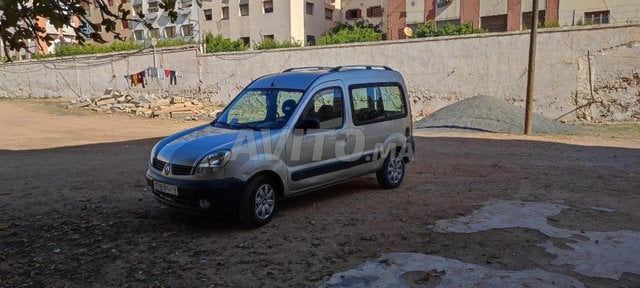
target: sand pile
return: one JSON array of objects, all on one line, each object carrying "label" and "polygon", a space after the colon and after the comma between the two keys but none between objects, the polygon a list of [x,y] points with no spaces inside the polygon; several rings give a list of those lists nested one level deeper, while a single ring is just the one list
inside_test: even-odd
[{"label": "sand pile", "polygon": [[[479,95],[461,101],[450,105],[443,108],[418,121],[414,126],[418,129],[435,129],[442,130],[449,129],[485,132],[522,133],[524,128],[524,109],[497,98],[489,96]],[[560,133],[570,131],[574,129],[572,126],[566,125],[541,115],[533,113],[533,133]]]}]

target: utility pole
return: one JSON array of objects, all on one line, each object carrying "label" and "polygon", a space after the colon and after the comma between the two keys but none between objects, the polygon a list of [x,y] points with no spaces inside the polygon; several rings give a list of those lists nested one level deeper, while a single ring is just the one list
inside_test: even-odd
[{"label": "utility pole", "polygon": [[531,27],[530,43],[529,52],[528,75],[527,89],[526,100],[525,117],[524,132],[525,135],[531,135],[532,131],[532,118],[534,86],[535,74],[536,45],[537,36],[538,16],[538,0],[532,0],[533,2],[532,8]]}]

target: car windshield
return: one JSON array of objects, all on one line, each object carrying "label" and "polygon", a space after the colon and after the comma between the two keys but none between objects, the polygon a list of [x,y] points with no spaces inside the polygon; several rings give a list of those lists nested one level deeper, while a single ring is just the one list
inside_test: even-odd
[{"label": "car windshield", "polygon": [[256,129],[279,129],[288,121],[298,104],[302,96],[304,91],[296,90],[289,90],[269,88],[270,89],[252,89],[246,90],[234,100],[212,124],[218,127],[240,129],[245,128]]}]

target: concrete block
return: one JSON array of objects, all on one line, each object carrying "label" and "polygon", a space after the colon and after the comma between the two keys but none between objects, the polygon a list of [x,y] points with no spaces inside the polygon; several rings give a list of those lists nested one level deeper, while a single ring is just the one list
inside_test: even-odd
[{"label": "concrete block", "polygon": [[189,117],[194,113],[191,111],[171,111],[170,114],[171,118],[185,118]]},{"label": "concrete block", "polygon": [[96,105],[100,106],[103,105],[112,104],[116,103],[116,100],[112,98],[107,98],[109,99],[105,99],[97,101],[96,100]]}]

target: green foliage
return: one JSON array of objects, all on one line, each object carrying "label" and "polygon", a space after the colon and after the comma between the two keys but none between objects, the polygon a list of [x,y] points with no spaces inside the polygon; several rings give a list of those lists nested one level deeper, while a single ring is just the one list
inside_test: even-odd
[{"label": "green foliage", "polygon": [[579,26],[583,26],[594,25],[595,23],[593,21],[589,20],[584,20],[581,18],[580,18],[576,21],[576,25]]},{"label": "green foliage", "polygon": [[159,40],[156,46],[158,48],[168,47],[181,46],[187,45],[196,44],[195,42],[191,41],[188,42],[182,39],[161,39],[163,40]]},{"label": "green foliage", "polygon": [[352,25],[348,23],[342,23],[338,22],[329,32],[321,37],[318,42],[318,45],[343,44],[347,43],[379,41],[383,40],[382,30],[378,26],[362,21],[360,21]]},{"label": "green foliage", "polygon": [[143,49],[143,46],[132,41],[122,42],[124,41],[115,41],[109,44],[96,44],[74,45],[62,45],[56,49],[55,56],[70,56],[90,54],[97,54],[114,52],[123,51]]},{"label": "green foliage", "polygon": [[543,27],[544,28],[553,28],[560,27],[559,23],[556,19],[556,21],[545,21]]},{"label": "green foliage", "polygon": [[271,49],[286,48],[299,47],[302,45],[300,41],[293,41],[287,40],[280,42],[274,39],[268,38],[263,38],[262,42],[258,43],[255,47],[256,50],[264,50]]},{"label": "green foliage", "polygon": [[209,53],[221,52],[238,51],[244,51],[248,49],[248,48],[241,39],[233,40],[227,39],[222,37],[222,35],[218,35],[214,36],[210,31],[205,37],[206,52]]},{"label": "green foliage", "polygon": [[483,33],[487,31],[481,28],[477,29],[472,27],[474,26],[471,21],[465,23],[459,26],[448,23],[438,28],[435,22],[430,21],[417,27],[414,33],[414,38],[435,37],[441,36],[458,35],[465,35],[470,34]]}]

